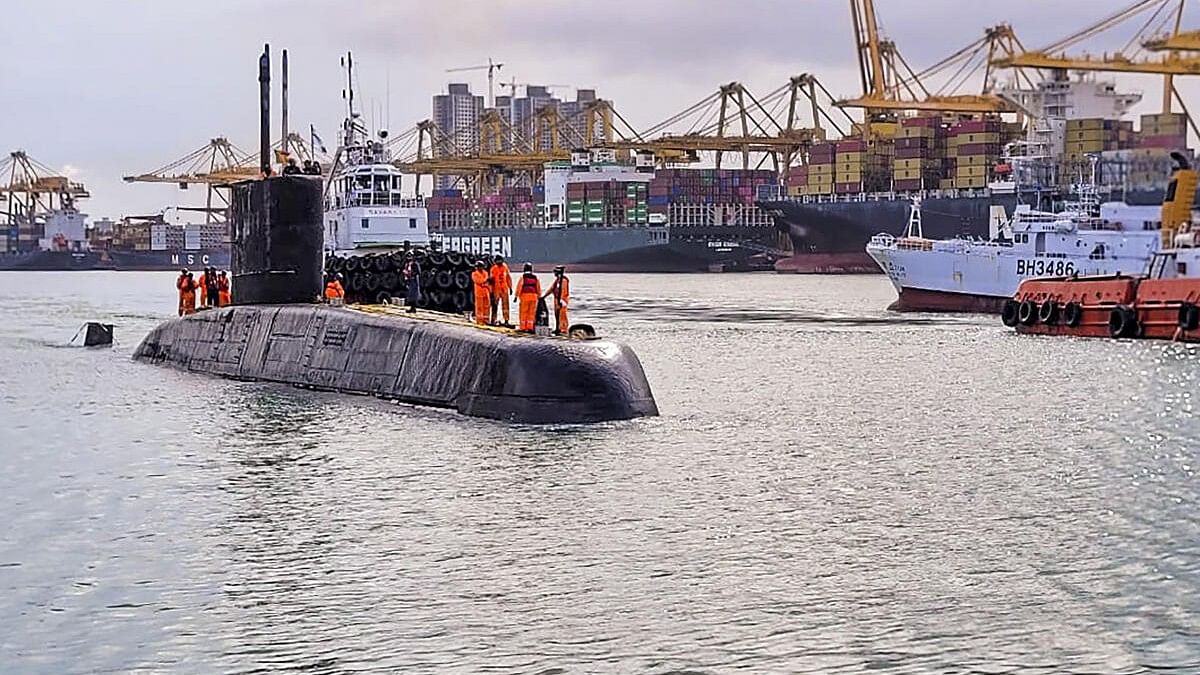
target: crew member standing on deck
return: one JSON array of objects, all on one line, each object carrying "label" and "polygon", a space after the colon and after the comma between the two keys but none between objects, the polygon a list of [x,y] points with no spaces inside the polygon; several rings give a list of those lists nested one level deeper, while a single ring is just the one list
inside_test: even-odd
[{"label": "crew member standing on deck", "polygon": [[342,275],[338,273],[335,275],[330,275],[327,282],[324,292],[324,296],[327,302],[333,303],[335,301],[341,301],[344,297],[344,290],[341,281]]},{"label": "crew member standing on deck", "polygon": [[199,300],[198,307],[206,307],[208,303],[207,290],[207,278],[208,268],[206,267],[202,272],[197,281],[195,281],[199,295]]},{"label": "crew member standing on deck", "polygon": [[474,291],[474,309],[475,323],[479,325],[489,325],[491,296],[490,287],[491,281],[483,261],[476,261],[474,270],[471,275]]},{"label": "crew member standing on deck", "polygon": [[420,297],[420,281],[421,269],[412,252],[408,252],[405,256],[405,262],[402,270],[402,274],[406,290],[405,298],[408,309],[408,313],[415,313],[417,304]]},{"label": "crew member standing on deck", "polygon": [[222,270],[218,274],[218,306],[224,307],[231,304],[231,291],[230,282],[226,272]]},{"label": "crew member standing on deck", "polygon": [[182,316],[195,313],[196,307],[196,294],[197,284],[192,275],[187,269],[183,269],[177,281],[177,287],[179,294],[178,316]]},{"label": "crew member standing on deck", "polygon": [[555,279],[551,287],[543,297],[553,295],[554,299],[554,308],[556,321],[555,334],[564,335],[568,330],[568,309],[570,281],[565,274],[565,267],[559,266],[554,269]]},{"label": "crew member standing on deck", "polygon": [[519,331],[534,333],[538,300],[541,296],[541,290],[540,281],[534,273],[532,264],[527,262],[523,268],[523,273],[517,285],[517,295],[519,303]]},{"label": "crew member standing on deck", "polygon": [[203,295],[206,307],[216,307],[219,299],[219,284],[217,272],[215,267],[207,267],[200,283],[204,286]]},{"label": "crew member standing on deck", "polygon": [[497,307],[502,310],[503,318],[503,325],[511,328],[510,319],[510,307],[512,291],[512,284],[511,273],[502,256],[496,255],[490,271],[492,286],[491,322],[495,325],[500,325],[500,312]]}]

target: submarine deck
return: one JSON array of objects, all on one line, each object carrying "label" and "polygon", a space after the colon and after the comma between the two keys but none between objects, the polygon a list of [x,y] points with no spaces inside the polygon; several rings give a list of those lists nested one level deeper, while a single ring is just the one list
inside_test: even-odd
[{"label": "submarine deck", "polygon": [[455,409],[464,414],[525,423],[586,423],[657,415],[657,408],[639,360],[627,346],[604,339],[537,336],[502,327],[481,326],[455,315],[419,311],[413,314],[396,305],[359,305],[287,304],[283,305],[237,305],[210,309],[166,322],[149,333],[133,355],[135,359],[236,379],[285,383],[307,388],[369,395],[416,404]]}]

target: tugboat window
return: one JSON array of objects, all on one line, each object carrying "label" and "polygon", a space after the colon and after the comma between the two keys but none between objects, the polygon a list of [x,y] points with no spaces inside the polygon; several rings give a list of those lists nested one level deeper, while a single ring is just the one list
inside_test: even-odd
[{"label": "tugboat window", "polygon": [[361,225],[362,229],[368,229],[369,227],[369,218],[362,218],[361,221]]},{"label": "tugboat window", "polygon": [[417,219],[415,218],[411,218],[410,217],[409,222],[410,229],[416,229],[417,227]]}]

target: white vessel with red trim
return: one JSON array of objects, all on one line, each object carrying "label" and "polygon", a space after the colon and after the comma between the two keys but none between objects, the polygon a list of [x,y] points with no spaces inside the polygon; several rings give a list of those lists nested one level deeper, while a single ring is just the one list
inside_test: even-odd
[{"label": "white vessel with red trim", "polygon": [[991,240],[959,238],[940,240],[927,239],[922,235],[920,202],[914,199],[905,235],[875,234],[865,249],[889,278],[900,297],[890,308],[902,311],[960,312],[998,313],[1023,279],[1043,276],[1102,275],[1142,272],[1160,245],[1160,207],[1132,206],[1116,202],[1100,204],[1093,186],[1077,187],[1079,198],[1060,213],[1038,211],[1020,204],[1009,223],[993,215]]}]

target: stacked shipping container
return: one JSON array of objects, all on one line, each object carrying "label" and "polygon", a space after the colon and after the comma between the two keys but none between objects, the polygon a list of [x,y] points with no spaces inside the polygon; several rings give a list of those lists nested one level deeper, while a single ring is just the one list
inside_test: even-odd
[{"label": "stacked shipping container", "polygon": [[949,128],[948,153],[953,159],[954,175],[954,187],[960,189],[986,187],[1001,156],[1001,122],[995,119],[961,121]]},{"label": "stacked shipping container", "polygon": [[828,195],[834,192],[835,159],[836,149],[834,143],[820,143],[809,147],[809,162],[806,173],[806,194],[815,195]]},{"label": "stacked shipping container", "polygon": [[890,142],[869,142],[862,140],[845,140],[835,143],[834,191],[839,194],[848,194],[864,192],[885,191],[889,188],[891,168],[896,146]]},{"label": "stacked shipping container", "polygon": [[893,168],[893,190],[906,191],[952,187],[951,181],[944,182],[949,168],[946,161],[946,128],[939,117],[923,116],[904,119],[901,123],[900,133],[895,142],[895,158]]},{"label": "stacked shipping container", "polygon": [[648,185],[642,181],[628,181],[608,180],[604,181],[570,182],[566,184],[567,209],[566,220],[568,225],[606,226],[646,224],[648,220]]}]

